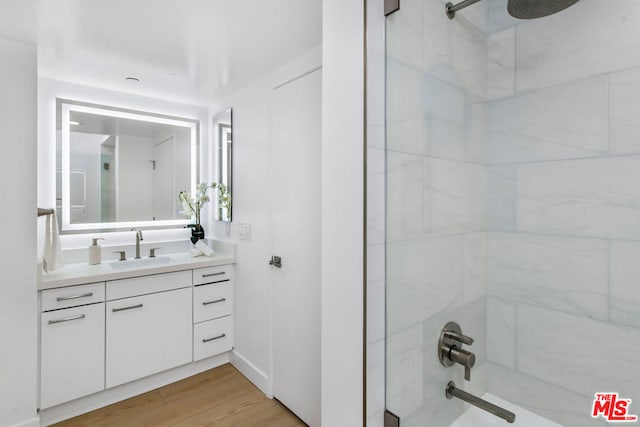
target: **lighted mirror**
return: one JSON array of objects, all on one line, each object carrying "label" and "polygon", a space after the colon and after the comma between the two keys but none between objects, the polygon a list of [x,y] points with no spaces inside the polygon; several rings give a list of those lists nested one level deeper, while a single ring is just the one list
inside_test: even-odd
[{"label": "lighted mirror", "polygon": [[182,226],[191,222],[182,215],[182,207],[177,195],[180,190],[190,189],[194,194],[198,169],[198,146],[199,128],[197,120],[154,114],[150,112],[135,111],[59,99],[57,103],[57,194],[58,208],[61,213],[61,232],[116,229],[134,227],[159,227]]},{"label": "lighted mirror", "polygon": [[228,222],[232,220],[232,198],[233,154],[232,109],[227,109],[213,117],[213,129],[216,151],[217,172],[216,181],[218,183],[224,184],[226,191],[225,200],[219,200],[215,215],[215,219]]}]

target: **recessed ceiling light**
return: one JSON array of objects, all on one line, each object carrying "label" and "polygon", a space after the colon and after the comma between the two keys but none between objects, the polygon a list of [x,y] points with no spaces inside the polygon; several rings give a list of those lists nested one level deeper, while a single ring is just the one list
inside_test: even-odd
[{"label": "recessed ceiling light", "polygon": [[140,79],[135,77],[126,77],[125,80],[135,82],[140,82]]},{"label": "recessed ceiling light", "polygon": [[81,123],[77,121],[71,121],[70,119],[69,124],[73,126],[77,126],[81,125]]}]

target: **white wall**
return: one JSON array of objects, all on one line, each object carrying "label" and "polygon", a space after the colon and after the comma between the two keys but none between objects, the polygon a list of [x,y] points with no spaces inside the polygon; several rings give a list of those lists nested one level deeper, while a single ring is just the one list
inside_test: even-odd
[{"label": "white wall", "polygon": [[[321,65],[321,51],[319,46],[211,107],[211,117],[228,108],[233,108],[233,154],[234,158],[233,189],[233,221],[229,237],[225,223],[212,221],[212,208],[208,213],[209,223],[214,224],[213,231],[216,238],[237,241],[236,289],[235,308],[235,338],[236,366],[267,394],[271,394],[270,371],[270,272],[267,262],[271,255],[271,228],[269,212],[271,193],[278,190],[277,183],[269,182],[269,146],[271,95],[275,86]],[[237,240],[237,223],[247,223],[251,225],[251,240]],[[213,174],[208,179],[215,180]],[[208,160],[213,163],[214,158]]]},{"label": "white wall", "polygon": [[363,390],[364,292],[364,166],[365,162],[364,125],[364,0],[323,0],[323,124],[322,161],[322,299],[322,426],[344,426],[355,427],[363,424],[364,394]]},{"label": "white wall", "polygon": [[37,426],[37,358],[36,223],[36,82],[36,51],[34,47],[0,39],[0,94],[0,128],[2,132],[2,151],[5,155],[6,162],[0,169],[0,180],[2,187],[3,208],[0,212],[0,221],[5,227],[0,244],[0,267],[2,274],[0,285],[0,363],[0,425]]}]

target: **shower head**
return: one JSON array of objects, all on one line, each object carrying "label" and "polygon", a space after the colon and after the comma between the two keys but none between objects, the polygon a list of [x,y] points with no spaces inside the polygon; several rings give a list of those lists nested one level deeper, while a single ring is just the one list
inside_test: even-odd
[{"label": "shower head", "polygon": [[510,15],[519,19],[532,19],[539,18],[551,15],[561,11],[571,6],[580,0],[508,0],[507,10]]},{"label": "shower head", "polygon": [[[516,18],[523,19],[532,19],[539,18],[551,15],[561,11],[571,6],[580,0],[508,0],[507,10],[510,15]],[[481,0],[464,0],[456,4],[447,1],[445,8],[447,16],[452,20],[455,16],[456,12],[480,1]]]}]

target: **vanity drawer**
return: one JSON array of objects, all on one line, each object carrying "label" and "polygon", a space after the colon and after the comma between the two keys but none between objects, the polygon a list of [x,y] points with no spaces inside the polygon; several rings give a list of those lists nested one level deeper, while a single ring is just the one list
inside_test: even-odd
[{"label": "vanity drawer", "polygon": [[232,314],[233,302],[233,288],[231,282],[223,282],[197,286],[194,289],[193,323],[197,323],[208,320],[214,319]]},{"label": "vanity drawer", "polygon": [[193,348],[194,361],[200,360],[209,357],[228,351],[232,350],[233,346],[233,316],[228,316],[218,319],[212,320],[194,325],[194,350]]},{"label": "vanity drawer", "polygon": [[106,298],[108,301],[112,300],[166,291],[188,287],[191,287],[191,270],[185,270],[176,272],[145,276],[106,282]]},{"label": "vanity drawer", "polygon": [[99,282],[90,284],[67,287],[42,291],[41,294],[42,311],[47,311],[77,306],[101,302],[105,301],[105,282]]},{"label": "vanity drawer", "polygon": [[233,277],[233,265],[224,265],[199,269],[193,270],[193,283],[195,286],[208,283],[227,282],[231,281]]}]

